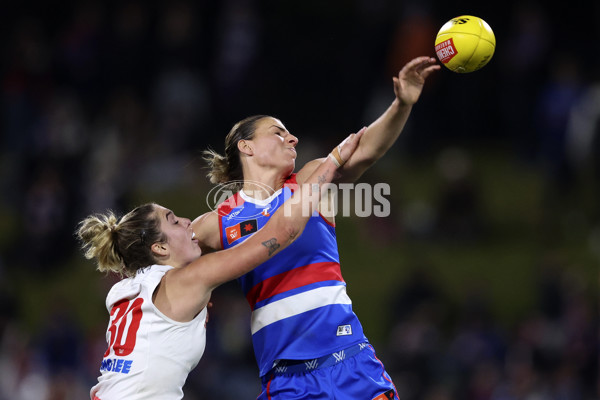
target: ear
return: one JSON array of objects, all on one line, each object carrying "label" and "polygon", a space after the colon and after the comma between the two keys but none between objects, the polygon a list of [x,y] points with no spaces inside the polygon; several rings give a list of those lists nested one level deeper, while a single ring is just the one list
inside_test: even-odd
[{"label": "ear", "polygon": [[157,256],[161,257],[165,257],[169,255],[169,250],[168,246],[164,243],[162,243],[156,242],[158,243],[154,243],[151,247],[152,252],[156,254]]},{"label": "ear", "polygon": [[238,141],[237,146],[240,153],[247,154],[245,155],[252,156],[253,154],[253,149],[252,142],[249,140],[245,140],[243,139]]}]

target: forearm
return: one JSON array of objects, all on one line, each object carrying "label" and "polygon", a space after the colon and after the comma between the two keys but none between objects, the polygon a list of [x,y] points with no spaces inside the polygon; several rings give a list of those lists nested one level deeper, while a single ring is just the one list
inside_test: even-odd
[{"label": "forearm", "polygon": [[391,147],[398,138],[404,127],[412,109],[412,105],[406,104],[401,104],[400,100],[396,98],[384,113],[367,128],[362,137],[355,152],[350,156],[342,168],[339,169],[336,175],[336,182],[354,182],[360,178],[364,172],[385,154]]},{"label": "forearm", "polygon": [[331,183],[339,167],[332,158],[327,157],[312,173],[295,191],[292,197],[283,204],[272,217],[268,225],[273,224],[275,229],[276,226],[284,226],[284,228],[277,228],[287,231],[292,240],[301,232],[307,221],[317,208],[322,195],[327,191],[329,182]]},{"label": "forearm", "polygon": [[373,163],[383,156],[391,147],[399,137],[407,121],[412,109],[412,105],[401,104],[400,100],[396,98],[388,108],[379,118],[369,125],[355,153],[350,157],[347,167],[351,167],[355,158],[362,158],[364,162],[368,162]]},{"label": "forearm", "polygon": [[440,69],[440,66],[436,64],[436,58],[423,56],[415,58],[406,64],[400,71],[397,77],[393,78],[395,98],[390,107],[375,121],[369,126],[359,146],[341,172],[348,179],[356,179],[372,164],[384,155],[398,138],[404,127],[411,111],[412,107],[418,100],[422,92],[425,80],[433,71]]}]

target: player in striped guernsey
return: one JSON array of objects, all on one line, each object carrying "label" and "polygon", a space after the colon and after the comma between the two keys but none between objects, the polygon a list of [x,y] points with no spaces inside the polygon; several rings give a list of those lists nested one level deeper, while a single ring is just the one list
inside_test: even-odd
[{"label": "player in striped guernsey", "polygon": [[[259,399],[329,399],[397,399],[396,389],[363,332],[360,322],[355,314],[341,273],[333,215],[317,211],[310,219],[302,235],[288,248],[239,279],[244,293],[252,311],[251,330],[255,354],[263,387]],[[241,244],[265,224],[271,216],[324,160],[313,160],[294,174],[298,139],[288,131],[280,120],[269,116],[257,115],[237,122],[226,137],[224,156],[208,149],[204,156],[211,166],[210,178],[212,183],[240,182],[239,191],[220,205],[216,211],[199,216],[192,224],[204,249],[227,249]],[[393,145],[404,127],[413,105],[420,97],[426,78],[440,67],[432,57],[418,57],[407,63],[393,80],[395,98],[389,108],[366,129],[357,149],[340,169],[336,182],[354,182]],[[319,211],[333,210],[331,196],[323,196]]]}]

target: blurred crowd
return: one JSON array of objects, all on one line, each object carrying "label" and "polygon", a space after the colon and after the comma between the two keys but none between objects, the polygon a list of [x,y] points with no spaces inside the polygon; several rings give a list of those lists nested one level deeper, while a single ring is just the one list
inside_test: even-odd
[{"label": "blurred crowd", "polygon": [[[0,400],[65,400],[86,398],[96,379],[103,351],[106,319],[84,324],[74,314],[78,299],[68,290],[42,304],[30,304],[28,291],[69,274],[74,264],[93,269],[80,255],[72,234],[78,221],[87,214],[109,208],[122,213],[142,196],[146,202],[192,185],[203,194],[210,187],[196,163],[199,150],[210,147],[222,152],[224,136],[235,122],[251,114],[270,114],[281,118],[291,132],[300,137],[299,153],[320,155],[338,139],[375,119],[392,100],[391,78],[412,56],[433,55],[433,39],[438,28],[457,13],[448,2],[375,0],[278,2],[257,0],[114,2],[90,0],[77,3],[25,2],[5,5],[1,62],[0,205]],[[433,225],[425,223],[417,207],[402,223],[413,239],[435,241],[450,237],[468,243],[486,229],[478,211],[483,200],[469,173],[469,161],[460,152],[443,152],[447,146],[494,148],[515,164],[531,167],[544,196],[539,205],[542,237],[557,236],[558,222],[570,217],[586,227],[580,240],[597,264],[600,259],[600,54],[590,50],[600,41],[599,4],[556,9],[536,1],[495,4],[474,2],[458,12],[484,17],[496,32],[498,50],[485,70],[464,77],[442,70],[428,83],[397,146],[390,152],[416,162],[442,152],[439,165],[443,182]],[[487,293],[472,288],[460,303],[422,266],[397,266],[412,270],[389,305],[386,335],[376,349],[393,377],[403,400],[591,400],[600,397],[598,366],[598,281],[568,269],[569,263],[558,257],[546,256],[534,267],[541,271],[536,285],[526,288],[534,294],[535,306],[509,327],[494,319]],[[206,353],[186,385],[186,400],[254,398],[260,389],[248,329],[249,309],[234,282],[215,292]],[[99,309],[114,277],[98,277],[97,300]],[[202,199],[179,199],[200,215]],[[37,306],[45,311],[34,322],[22,316]]]}]

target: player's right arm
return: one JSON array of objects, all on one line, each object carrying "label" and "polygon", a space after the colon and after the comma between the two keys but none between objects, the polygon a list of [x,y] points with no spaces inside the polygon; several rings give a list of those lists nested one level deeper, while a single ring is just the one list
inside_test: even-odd
[{"label": "player's right arm", "polygon": [[[436,62],[435,58],[426,56],[416,58],[407,63],[400,71],[397,77],[393,77],[393,86],[395,97],[391,105],[373,122],[369,125],[358,147],[338,172],[335,182],[354,182],[360,178],[365,171],[369,168],[387,152],[396,141],[401,133],[407,121],[413,106],[418,100],[420,96],[427,78],[430,74],[441,68]],[[313,160],[306,164],[297,174],[298,181],[307,176],[319,161]]]}]

